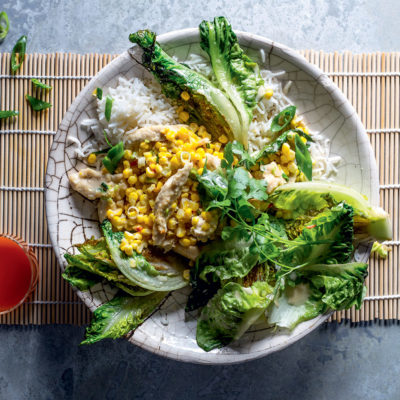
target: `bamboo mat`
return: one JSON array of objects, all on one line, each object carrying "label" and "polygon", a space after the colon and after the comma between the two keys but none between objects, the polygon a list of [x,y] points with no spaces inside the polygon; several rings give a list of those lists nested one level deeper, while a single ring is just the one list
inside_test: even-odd
[{"label": "bamboo mat", "polygon": [[[52,141],[63,116],[75,97],[95,74],[115,57],[111,55],[81,54],[29,54],[17,75],[12,77],[9,72],[10,54],[0,54],[0,110],[16,109],[20,111],[20,117],[13,122],[6,120],[0,121],[0,232],[16,234],[25,239],[35,249],[40,265],[40,283],[32,298],[15,312],[0,317],[0,324],[46,324],[51,323],[86,324],[90,319],[90,313],[63,279],[51,248],[46,225],[44,205],[44,180],[47,160]],[[361,311],[351,310],[333,314],[332,320],[349,320],[353,323],[376,320],[400,320],[400,276],[398,272],[399,256],[399,191],[400,185],[399,168],[400,108],[400,53],[377,53],[354,55],[348,52],[343,54],[308,51],[301,52],[307,59],[327,73],[351,101],[366,128],[375,153],[380,173],[380,194],[381,204],[392,216],[394,239],[389,244],[392,250],[387,260],[371,257],[367,281],[368,293]],[[54,105],[50,110],[37,114],[33,113],[24,98],[25,93],[34,94],[30,80],[34,76],[53,86],[46,99]]]}]

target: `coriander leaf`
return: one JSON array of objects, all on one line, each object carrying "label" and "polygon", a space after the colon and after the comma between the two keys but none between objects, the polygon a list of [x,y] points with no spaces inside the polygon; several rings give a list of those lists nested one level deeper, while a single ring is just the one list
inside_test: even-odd
[{"label": "coriander leaf", "polygon": [[298,134],[296,134],[295,139],[295,147],[296,145],[295,154],[296,162],[299,168],[304,174],[309,181],[312,181],[312,161],[311,156],[307,147]]},{"label": "coriander leaf", "polygon": [[30,105],[34,111],[41,111],[48,108],[52,107],[52,104],[26,94],[25,96],[26,100],[30,103]]},{"label": "coriander leaf", "polygon": [[212,200],[216,200],[221,201],[225,200],[228,192],[228,184],[227,180],[222,171],[218,170],[210,171],[205,166],[201,175],[195,173],[195,177],[199,184],[197,189],[202,200],[207,203]]}]

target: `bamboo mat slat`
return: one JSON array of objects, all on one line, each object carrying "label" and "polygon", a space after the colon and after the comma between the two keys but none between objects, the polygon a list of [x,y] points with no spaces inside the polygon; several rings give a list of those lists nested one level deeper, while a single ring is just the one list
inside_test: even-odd
[{"label": "bamboo mat slat", "polygon": [[[19,235],[34,247],[40,263],[40,283],[32,298],[15,312],[0,317],[0,324],[38,324],[61,323],[82,325],[90,321],[90,313],[61,276],[60,270],[50,245],[45,217],[43,188],[47,160],[54,135],[65,113],[73,100],[94,75],[116,56],[106,54],[92,54],[80,55],[60,53],[52,54],[28,54],[17,76],[10,76],[10,54],[0,54],[0,110],[15,109],[20,110],[20,117],[13,122],[6,120],[0,121],[0,231]],[[335,313],[330,320],[341,321],[345,319],[355,323],[376,320],[400,320],[399,227],[400,178],[399,153],[400,123],[400,53],[340,54],[306,50],[300,52],[305,58],[328,74],[352,103],[366,128],[375,154],[380,174],[380,197],[382,206],[391,214],[394,234],[393,241],[389,244],[391,251],[388,259],[382,260],[374,256],[370,260],[367,297],[361,310],[354,309]],[[37,114],[33,112],[23,97],[26,93],[35,94],[30,80],[34,76],[53,86],[53,90],[46,94],[46,100],[54,104],[50,110]]]}]

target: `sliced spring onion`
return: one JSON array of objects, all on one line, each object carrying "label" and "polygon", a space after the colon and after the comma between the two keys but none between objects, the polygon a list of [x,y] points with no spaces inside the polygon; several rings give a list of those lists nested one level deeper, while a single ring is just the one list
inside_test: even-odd
[{"label": "sliced spring onion", "polygon": [[33,110],[38,111],[39,111],[52,107],[52,104],[41,100],[26,94],[25,97],[27,99],[31,106]]},{"label": "sliced spring onion", "polygon": [[124,147],[123,142],[119,142],[118,144],[114,146],[108,151],[107,155],[102,161],[103,164],[106,169],[112,174],[113,174],[118,165],[118,164],[123,157],[124,155]]},{"label": "sliced spring onion", "polygon": [[271,131],[275,133],[282,131],[282,130],[288,126],[293,119],[295,115],[296,111],[296,107],[294,106],[288,106],[273,118],[273,120],[271,124]]},{"label": "sliced spring onion", "polygon": [[[103,130],[103,134],[106,142],[110,147],[111,148],[113,147],[108,138],[106,130]],[[108,148],[107,153],[109,150]]]},{"label": "sliced spring onion", "polygon": [[7,111],[0,111],[0,119],[8,118],[13,117],[19,115],[19,111],[9,110],[5,110]]},{"label": "sliced spring onion", "polygon": [[103,91],[102,89],[98,87],[95,92],[96,92],[96,95],[97,99],[101,100],[103,95]]},{"label": "sliced spring onion", "polygon": [[7,13],[4,11],[3,10],[0,14],[0,41],[4,40],[7,35],[9,31],[9,21]]},{"label": "sliced spring onion", "polygon": [[[18,40],[14,46],[12,50],[11,57],[11,68],[13,72],[15,72],[19,69],[23,62],[25,57],[26,48],[27,40],[27,36],[23,35]],[[17,56],[18,58],[18,64],[17,61]]]},{"label": "sliced spring onion", "polygon": [[31,81],[34,85],[35,86],[43,89],[50,90],[52,89],[52,86],[46,84],[42,82],[35,78],[32,78]]},{"label": "sliced spring onion", "polygon": [[302,171],[309,181],[312,181],[312,161],[311,156],[307,147],[305,143],[302,141],[300,136],[296,133],[295,140],[295,157],[298,168]]},{"label": "sliced spring onion", "polygon": [[113,99],[109,96],[106,97],[105,113],[105,117],[107,121],[110,121],[111,115],[111,111],[112,109]]}]

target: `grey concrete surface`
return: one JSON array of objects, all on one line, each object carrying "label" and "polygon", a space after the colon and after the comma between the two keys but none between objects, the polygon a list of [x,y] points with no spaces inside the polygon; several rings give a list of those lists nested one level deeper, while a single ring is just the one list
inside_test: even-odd
[{"label": "grey concrete surface", "polygon": [[312,48],[319,50],[332,51],[345,49],[357,52],[368,51],[387,51],[400,49],[400,2],[396,0],[274,0],[266,1],[244,0],[144,0],[126,1],[104,0],[1,0],[0,7],[8,12],[11,24],[10,34],[0,51],[10,51],[16,40],[23,34],[28,34],[29,39],[28,46],[29,51],[42,52],[64,51],[81,52],[99,52],[118,53],[129,47],[128,34],[139,29],[149,28],[161,33],[183,28],[198,26],[202,19],[209,19],[219,15],[228,16],[234,28],[259,34],[298,49]]},{"label": "grey concrete surface", "polygon": [[67,326],[47,326],[38,328],[4,327],[0,329],[0,399],[14,400],[59,399],[109,400],[120,399],[163,400],[197,399],[216,400],[253,400],[263,399],[286,400],[298,399],[341,400],[345,399],[360,400],[399,399],[399,382],[400,367],[397,361],[400,357],[398,326],[386,327],[375,326],[360,328],[332,324],[322,327],[291,347],[262,359],[239,365],[227,366],[203,366],[179,363],[150,354],[122,340],[101,342],[91,347],[78,346],[83,334],[83,328]]},{"label": "grey concrete surface", "polygon": [[[72,326],[12,327],[0,326],[0,400],[73,399],[175,399],[237,400],[242,399],[276,399],[395,400],[400,399],[400,366],[399,325],[374,324],[363,327],[331,324],[322,327],[286,350],[263,359],[235,366],[197,366],[164,359],[146,352],[121,340],[113,342],[109,341],[86,347],[78,347],[84,329]],[[313,48],[328,51],[348,49],[355,52],[400,50],[400,2],[396,0],[330,0],[274,1],[226,0],[220,1],[200,0],[102,1],[64,0],[1,0],[0,9],[8,12],[11,25],[10,34],[0,46],[0,52],[10,51],[16,40],[23,34],[28,34],[28,52],[50,52],[55,51],[120,53],[129,45],[128,34],[138,29],[149,28],[161,33],[176,29],[197,26],[202,19],[220,15],[228,15],[235,28],[263,35],[297,49]]]}]

